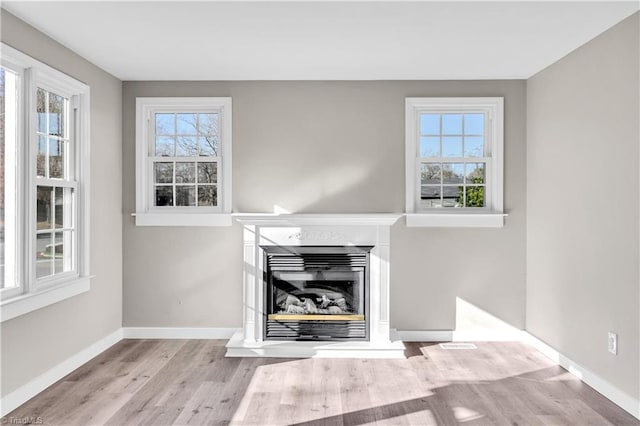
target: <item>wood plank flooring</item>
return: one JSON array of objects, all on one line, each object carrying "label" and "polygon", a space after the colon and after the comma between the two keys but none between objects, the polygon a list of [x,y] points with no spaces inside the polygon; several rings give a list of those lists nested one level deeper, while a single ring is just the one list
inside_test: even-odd
[{"label": "wood plank flooring", "polygon": [[276,425],[284,424],[300,426],[381,424],[386,425],[640,425],[634,418],[526,344],[510,342],[478,343],[476,350],[445,350],[432,343],[407,343],[407,360],[225,358],[224,340],[123,340],[44,391],[2,419],[40,418],[46,425]]}]

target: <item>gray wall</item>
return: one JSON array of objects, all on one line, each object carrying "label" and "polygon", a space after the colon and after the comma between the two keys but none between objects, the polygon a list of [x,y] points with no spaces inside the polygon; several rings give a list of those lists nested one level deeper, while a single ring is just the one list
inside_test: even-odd
[{"label": "gray wall", "polygon": [[91,237],[91,251],[90,270],[96,277],[91,280],[91,291],[2,323],[1,328],[2,397],[121,327],[122,311],[122,241],[121,237],[122,217],[122,185],[121,82],[19,20],[2,9],[1,20],[1,38],[3,42],[88,84],[91,88]]},{"label": "gray wall", "polygon": [[129,214],[135,210],[134,178],[135,148],[135,96],[231,96],[233,100],[233,209],[240,212],[273,212],[276,205],[291,212],[400,212],[404,211],[404,98],[408,96],[504,96],[506,109],[505,168],[505,208],[510,214],[503,229],[417,229],[399,223],[392,228],[392,326],[402,329],[455,329],[455,296],[459,296],[518,328],[524,328],[525,304],[525,81],[413,82],[125,82],[123,86],[124,202],[124,326],[239,327],[242,323],[242,231],[239,225],[228,228],[137,228]]},{"label": "gray wall", "polygon": [[[530,79],[527,86],[527,329],[562,353],[609,381],[630,395],[638,399],[639,322],[639,123],[639,15],[635,14]],[[607,331],[618,332],[620,353],[616,356],[607,353]]]}]

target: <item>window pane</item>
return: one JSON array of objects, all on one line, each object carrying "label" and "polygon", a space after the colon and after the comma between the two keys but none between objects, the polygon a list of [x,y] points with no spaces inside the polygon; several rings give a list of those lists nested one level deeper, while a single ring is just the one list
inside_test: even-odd
[{"label": "window pane", "polygon": [[202,135],[218,135],[218,131],[219,127],[218,125],[219,115],[216,113],[202,113],[198,115],[198,133]]},{"label": "window pane", "polygon": [[439,185],[441,182],[441,168],[440,164],[421,164],[421,185],[435,184]]},{"label": "window pane", "polygon": [[466,183],[480,184],[485,183],[485,163],[466,163]]},{"label": "window pane", "polygon": [[53,252],[54,266],[54,273],[66,272],[72,270],[71,253],[72,235],[71,231],[55,232],[55,243]]},{"label": "window pane", "polygon": [[155,156],[174,156],[175,152],[175,137],[160,136],[156,137],[155,150]]},{"label": "window pane", "polygon": [[420,114],[420,135],[440,135],[440,114]]},{"label": "window pane", "polygon": [[195,186],[190,185],[188,186],[176,186],[176,206],[195,206]]},{"label": "window pane", "polygon": [[198,186],[198,206],[217,206],[217,187],[214,185],[207,185],[205,186]]},{"label": "window pane", "polygon": [[36,214],[37,230],[52,229],[53,227],[53,220],[52,199],[53,191],[51,187],[37,186]]},{"label": "window pane", "polygon": [[434,186],[422,185],[421,190],[420,203],[421,209],[441,207],[441,186]]},{"label": "window pane", "polygon": [[175,114],[169,113],[156,113],[155,117],[156,135],[175,135]]},{"label": "window pane", "polygon": [[463,196],[464,186],[443,186],[443,207],[454,208],[463,206]]},{"label": "window pane", "polygon": [[465,137],[464,144],[464,153],[465,157],[484,157],[484,144],[482,136],[478,137]]},{"label": "window pane", "polygon": [[464,163],[454,163],[450,164],[442,164],[442,171],[443,183],[448,184],[463,183],[464,171]]},{"label": "window pane", "polygon": [[36,234],[36,278],[48,276],[53,274],[53,268],[52,257],[54,253],[54,246],[52,240],[52,233]]},{"label": "window pane", "polygon": [[420,137],[420,157],[440,157],[440,137]]},{"label": "window pane", "polygon": [[198,163],[198,183],[217,183],[217,163]]},{"label": "window pane", "polygon": [[65,108],[67,100],[59,95],[49,92],[49,125],[48,134],[57,136],[64,137],[65,133],[65,121],[66,119]]},{"label": "window pane", "polygon": [[462,114],[442,114],[442,135],[462,135]]},{"label": "window pane", "polygon": [[154,164],[154,168],[155,182],[158,183],[173,183],[173,162],[158,162]]},{"label": "window pane", "polygon": [[464,133],[467,135],[484,135],[484,114],[464,114]]},{"label": "window pane", "polygon": [[195,163],[189,162],[177,162],[175,168],[176,166],[176,170],[175,183],[195,183]]},{"label": "window pane", "polygon": [[46,93],[43,89],[39,88],[37,90],[36,102],[36,106],[38,119],[38,132],[45,134],[47,133],[46,98]]},{"label": "window pane", "polygon": [[47,148],[47,136],[38,136],[38,148],[36,166],[37,176],[46,177],[46,170]]},{"label": "window pane", "polygon": [[177,135],[197,135],[197,129],[196,120],[197,114],[188,113],[183,113],[179,114],[176,114]]},{"label": "window pane", "polygon": [[485,203],[484,194],[484,186],[466,186],[466,207],[484,207]]},{"label": "window pane", "polygon": [[462,157],[462,137],[442,137],[442,156],[445,157],[458,157],[456,158]]},{"label": "window pane", "polygon": [[198,137],[190,137],[178,136],[177,139],[176,152],[176,156],[189,156],[193,157],[198,156]]},{"label": "window pane", "polygon": [[200,151],[199,155],[204,156],[218,156],[218,148],[219,144],[218,137],[214,135],[210,135],[212,136],[199,137],[199,143]]},{"label": "window pane", "polygon": [[50,138],[49,141],[49,178],[65,178],[64,156],[64,152],[65,142],[61,140]]},{"label": "window pane", "polygon": [[55,227],[60,228],[64,227],[64,219],[65,211],[64,198],[64,194],[65,188],[55,187],[55,200],[54,204],[55,208]]},{"label": "window pane", "polygon": [[173,186],[156,186],[156,201],[155,206],[173,206]]}]

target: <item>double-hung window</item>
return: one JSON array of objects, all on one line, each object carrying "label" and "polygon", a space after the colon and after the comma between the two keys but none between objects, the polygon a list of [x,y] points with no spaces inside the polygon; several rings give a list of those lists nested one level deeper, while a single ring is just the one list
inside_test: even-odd
[{"label": "double-hung window", "polygon": [[503,117],[503,98],[406,98],[406,200],[407,222],[408,226],[485,226],[498,227],[503,225],[502,185]]},{"label": "double-hung window", "polygon": [[1,45],[2,55],[0,70],[0,133],[2,138],[0,208],[1,212],[0,241],[2,320],[6,320],[88,290],[89,286],[88,171],[88,137],[89,87],[6,45]]},{"label": "double-hung window", "polygon": [[231,104],[231,98],[137,98],[137,123],[136,146],[137,151],[136,190],[136,224],[150,226],[200,226],[229,225],[231,221]]}]

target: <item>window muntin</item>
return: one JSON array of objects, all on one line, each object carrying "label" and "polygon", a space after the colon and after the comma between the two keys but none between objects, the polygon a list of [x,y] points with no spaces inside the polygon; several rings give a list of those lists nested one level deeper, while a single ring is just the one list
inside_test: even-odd
[{"label": "window muntin", "polygon": [[485,125],[487,118],[484,112],[419,112],[419,138],[418,149],[420,190],[418,208],[422,211],[438,208],[458,208],[475,209],[487,207],[486,176],[491,166],[490,147],[485,144],[487,130]]}]

